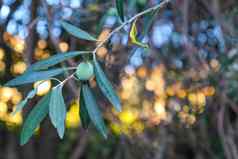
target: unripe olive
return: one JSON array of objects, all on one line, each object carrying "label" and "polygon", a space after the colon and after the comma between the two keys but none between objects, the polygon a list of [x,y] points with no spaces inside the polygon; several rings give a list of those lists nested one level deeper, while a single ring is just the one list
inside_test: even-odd
[{"label": "unripe olive", "polygon": [[94,74],[94,70],[93,65],[89,62],[82,62],[77,66],[76,75],[80,80],[89,80]]}]

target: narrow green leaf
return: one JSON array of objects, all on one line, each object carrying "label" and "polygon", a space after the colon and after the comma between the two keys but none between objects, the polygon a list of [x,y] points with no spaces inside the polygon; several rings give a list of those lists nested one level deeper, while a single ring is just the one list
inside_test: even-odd
[{"label": "narrow green leaf", "polygon": [[18,104],[17,105],[15,111],[14,111],[10,114],[14,116],[16,113],[17,113],[21,111],[25,106],[27,104],[28,100],[33,98],[35,95],[37,91],[35,90],[37,89],[34,89],[30,91],[24,100],[23,100]]},{"label": "narrow green leaf", "polygon": [[153,25],[153,23],[157,17],[158,10],[155,10],[155,11],[148,13],[148,14],[145,18],[145,23],[144,21],[143,28],[144,28],[142,33],[142,37],[143,36],[147,35],[150,30],[152,25]]},{"label": "narrow green leaf", "polygon": [[89,88],[88,84],[83,84],[82,87],[82,92],[85,103],[86,108],[88,113],[91,120],[102,135],[106,138],[107,138],[107,129],[106,127],[100,111],[93,95],[90,88]]},{"label": "narrow green leaf", "polygon": [[97,83],[102,92],[108,99],[113,105],[117,111],[121,111],[121,105],[120,100],[117,94],[114,90],[112,85],[108,79],[107,78],[100,65],[97,61],[98,60],[94,59],[94,67],[95,67],[94,69]]},{"label": "narrow green leaf", "polygon": [[91,41],[96,41],[98,40],[85,31],[75,26],[64,21],[61,21],[62,26],[67,32],[76,37],[80,39]]},{"label": "narrow green leaf", "polygon": [[133,45],[134,44],[144,48],[149,48],[149,45],[145,43],[140,42],[137,37],[138,32],[137,29],[137,25],[136,27],[137,18],[132,24],[131,29],[129,35],[130,39]]},{"label": "narrow green leaf", "polygon": [[22,110],[26,105],[28,101],[28,100],[26,97],[25,99],[21,101],[21,102],[17,104],[16,109],[10,114],[13,116],[17,114],[18,112],[22,111]]},{"label": "narrow green leaf", "polygon": [[86,51],[72,51],[74,52],[61,53],[54,55],[45,60],[41,60],[41,61],[35,63],[28,68],[27,71],[37,71],[45,69],[48,69],[50,67],[60,63],[61,62],[74,57],[80,55],[87,53],[89,52]]},{"label": "narrow green leaf", "polygon": [[56,68],[58,69],[53,69],[45,71],[33,72],[27,72],[11,80],[4,85],[9,86],[14,86],[30,83],[32,83],[36,81],[49,79],[51,77],[56,76],[60,74],[64,73],[65,69],[63,68]]},{"label": "narrow green leaf", "polygon": [[124,22],[124,5],[123,7],[124,0],[116,0],[116,6],[118,14],[122,22]]},{"label": "narrow green leaf", "polygon": [[86,108],[85,102],[83,96],[82,88],[81,87],[80,96],[80,111],[79,113],[82,126],[84,129],[87,129],[90,123],[90,118],[88,112]]},{"label": "narrow green leaf", "polygon": [[23,145],[27,143],[30,138],[34,133],[35,130],[43,119],[47,116],[49,108],[49,102],[51,93],[49,93],[41,99],[29,114],[26,119],[23,125],[20,138],[20,144]]},{"label": "narrow green leaf", "polygon": [[58,86],[58,87],[53,88],[50,99],[49,108],[49,115],[52,123],[57,130],[58,133],[60,138],[62,139],[64,135],[65,127],[66,109],[65,103],[64,100],[62,93],[62,86]]}]

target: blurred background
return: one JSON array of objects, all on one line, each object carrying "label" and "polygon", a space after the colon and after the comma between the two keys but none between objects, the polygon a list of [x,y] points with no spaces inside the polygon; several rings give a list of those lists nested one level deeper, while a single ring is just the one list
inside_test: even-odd
[{"label": "blurred background", "polygon": [[[226,159],[238,159],[238,153],[238,104],[238,7],[238,0],[172,0],[158,11],[145,15],[137,20],[138,37],[140,41],[149,45],[149,49],[140,47],[132,44],[128,35],[132,26],[128,25],[119,32],[113,35],[109,42],[98,50],[97,54],[120,97],[123,105],[122,113],[117,113],[102,95],[96,86],[94,79],[90,81],[102,110],[110,132],[109,138],[105,141],[91,124],[88,130],[83,130],[80,123],[79,114],[78,87],[79,83],[75,80],[69,81],[65,86],[64,95],[68,108],[66,123],[67,131],[63,140],[59,140],[56,132],[47,118],[36,131],[34,136],[26,146],[19,146],[19,136],[21,127],[26,115],[43,95],[47,93],[54,84],[51,80],[41,82],[36,98],[32,99],[24,111],[13,116],[10,114],[29,91],[40,83],[16,88],[3,87],[5,82],[23,73],[34,62],[45,59],[57,53],[66,53],[72,50],[92,50],[97,46],[93,43],[77,39],[65,32],[60,25],[60,20],[66,20],[98,37],[99,41],[104,40],[113,29],[120,24],[114,1],[100,0],[0,0],[0,132],[0,159],[92,159],[96,158],[107,159]],[[125,0],[125,15],[127,19],[140,12],[162,2],[161,0]],[[77,58],[63,63],[61,67],[72,66],[77,66],[81,59]],[[58,77],[63,80],[67,75],[67,71],[64,77]]]}]

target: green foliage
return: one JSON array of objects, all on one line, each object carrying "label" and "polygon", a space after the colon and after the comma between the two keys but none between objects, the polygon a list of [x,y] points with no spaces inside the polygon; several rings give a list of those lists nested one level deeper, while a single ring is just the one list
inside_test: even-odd
[{"label": "green foliage", "polygon": [[91,41],[97,41],[96,38],[95,38],[88,33],[77,27],[64,21],[61,22],[63,28],[69,33],[74,36],[80,39]]},{"label": "green foliage", "polygon": [[88,113],[91,120],[94,124],[95,126],[104,137],[107,138],[107,129],[106,127],[100,111],[97,104],[92,92],[88,85],[89,84],[83,84],[82,87],[82,92],[85,103],[85,107],[86,107]]},{"label": "green foliage", "polygon": [[58,133],[60,138],[63,138],[65,129],[65,125],[66,111],[66,107],[64,101],[64,99],[62,93],[62,85],[60,85],[52,89],[50,100],[49,107],[49,115],[52,123],[57,130]]},{"label": "green foliage", "polygon": [[20,144],[23,145],[28,142],[28,141],[32,135],[33,135],[35,130],[39,125],[42,120],[47,116],[49,108],[49,105],[51,93],[48,93],[47,95],[42,98],[39,102],[33,109],[29,114],[26,119],[23,125],[20,138]]},{"label": "green foliage", "polygon": [[124,0],[116,0],[116,6],[118,14],[122,22],[124,22],[124,5],[123,7]]},{"label": "green foliage", "polygon": [[51,78],[49,77],[53,77],[61,74],[65,72],[65,69],[63,68],[55,68],[57,69],[52,69],[45,71],[34,72],[28,71],[22,75],[19,76],[14,79],[11,80],[4,85],[8,86],[15,86],[31,83],[41,80],[45,80]]},{"label": "green foliage", "polygon": [[81,122],[84,129],[87,129],[90,123],[90,118],[88,112],[86,108],[86,104],[83,96],[82,87],[80,90],[80,109],[79,113]]},{"label": "green foliage", "polygon": [[120,100],[113,88],[112,84],[110,82],[107,78],[100,65],[97,61],[98,60],[94,59],[94,67],[96,79],[98,85],[102,92],[108,99],[113,105],[115,107],[117,111],[121,111],[121,107]]}]

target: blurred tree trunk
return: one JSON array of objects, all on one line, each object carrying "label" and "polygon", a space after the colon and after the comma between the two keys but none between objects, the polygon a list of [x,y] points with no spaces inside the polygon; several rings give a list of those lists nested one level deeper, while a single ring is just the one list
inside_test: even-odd
[{"label": "blurred tree trunk", "polygon": [[6,159],[18,159],[17,144],[16,142],[17,140],[15,135],[11,133],[8,133],[6,149]]},{"label": "blurred tree trunk", "polygon": [[42,128],[40,132],[40,139],[38,140],[39,142],[39,147],[36,152],[37,152],[37,158],[40,159],[55,159],[57,155],[57,146],[59,142],[56,131],[53,127],[49,121],[50,120],[47,120],[42,123]]},{"label": "blurred tree trunk", "polygon": [[[29,143],[24,146],[20,148],[20,152],[23,159],[28,159],[35,158],[36,154],[35,153],[34,141],[32,140],[30,141],[29,142]],[[17,141],[19,141],[18,139]],[[20,159],[20,157],[18,158]],[[19,147],[19,144],[18,145]]]}]

